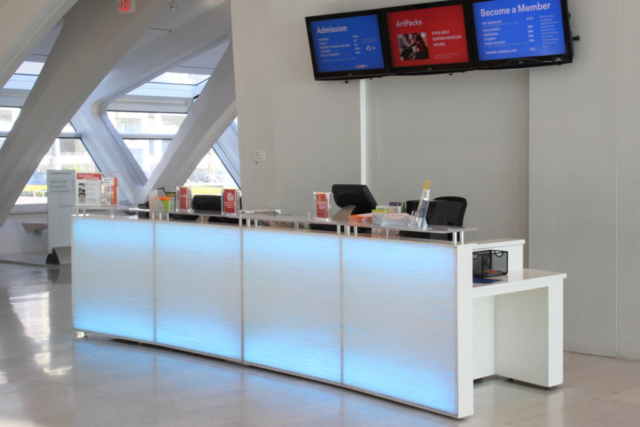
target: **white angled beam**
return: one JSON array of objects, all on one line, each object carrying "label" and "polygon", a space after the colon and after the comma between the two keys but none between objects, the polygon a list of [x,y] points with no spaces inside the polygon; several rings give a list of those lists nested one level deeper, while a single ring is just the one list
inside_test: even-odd
[{"label": "white angled beam", "polygon": [[235,87],[233,55],[232,45],[229,46],[213,74],[171,143],[162,159],[144,187],[138,190],[135,202],[140,203],[147,199],[149,190],[160,187],[173,188],[184,183],[202,159],[236,118]]},{"label": "white angled beam", "polygon": [[240,161],[238,132],[235,123],[232,123],[224,132],[213,147],[214,150],[239,188],[241,188]]},{"label": "white angled beam", "polygon": [[4,224],[9,213],[30,178],[62,129],[98,85],[165,9],[167,3],[163,0],[138,0],[136,13],[120,15],[115,1],[80,0],[65,16],[65,23],[41,73],[22,110],[21,114],[0,151],[0,226]]},{"label": "white angled beam", "polygon": [[205,13],[149,44],[130,53],[120,61],[80,108],[72,122],[78,131],[83,132],[85,145],[101,171],[119,171],[119,185],[124,197],[130,202],[134,202],[135,192],[147,182],[147,178],[124,143],[123,139],[107,117],[107,108],[111,102],[177,65],[229,40],[231,32],[230,21],[230,8],[228,2],[223,2]]},{"label": "white angled beam", "polygon": [[2,31],[2,37],[0,37],[0,89],[4,86],[22,63],[31,54],[38,44],[54,27],[78,0],[5,0],[0,2],[0,27]]}]

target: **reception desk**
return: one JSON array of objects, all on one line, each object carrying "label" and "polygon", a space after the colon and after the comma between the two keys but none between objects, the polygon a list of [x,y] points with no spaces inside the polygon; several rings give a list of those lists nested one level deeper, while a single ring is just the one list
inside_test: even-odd
[{"label": "reception desk", "polygon": [[[473,415],[473,385],[475,379],[496,374],[550,388],[562,383],[562,274],[522,270],[522,241],[496,241],[482,245],[376,236],[326,232],[258,226],[258,217],[240,222],[241,226],[79,216],[73,220],[73,318],[75,330],[184,350],[325,382],[458,418]],[[472,251],[492,247],[510,250],[512,273],[491,286],[474,286],[472,278]]]}]

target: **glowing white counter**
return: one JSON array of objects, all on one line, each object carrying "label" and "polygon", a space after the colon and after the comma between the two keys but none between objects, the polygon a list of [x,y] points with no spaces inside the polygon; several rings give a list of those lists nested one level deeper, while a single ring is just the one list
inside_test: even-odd
[{"label": "glowing white counter", "polygon": [[472,252],[476,245],[414,240],[394,240],[311,231],[85,217],[73,217],[73,293],[74,327],[78,331],[102,334],[186,350],[327,382],[458,418],[472,415],[474,370]]}]

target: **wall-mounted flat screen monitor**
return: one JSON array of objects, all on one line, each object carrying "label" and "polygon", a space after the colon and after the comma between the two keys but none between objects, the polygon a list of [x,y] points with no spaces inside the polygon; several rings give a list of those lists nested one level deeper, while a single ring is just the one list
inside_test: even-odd
[{"label": "wall-mounted flat screen monitor", "polygon": [[382,42],[384,28],[381,24],[381,15],[378,10],[331,15],[307,17],[306,21],[315,78],[317,80],[337,80],[385,76],[389,74],[386,58],[386,52]]},{"label": "wall-mounted flat screen monitor", "polygon": [[473,59],[471,55],[471,39],[467,34],[468,23],[466,1],[460,0],[448,1],[385,9],[385,15],[388,32],[388,43],[392,74],[431,73],[439,73],[469,70],[473,68]]},{"label": "wall-mounted flat screen monitor", "polygon": [[569,17],[566,0],[471,0],[473,28],[475,38],[476,64],[478,68],[519,68],[559,64],[573,62],[572,38],[569,26]]}]

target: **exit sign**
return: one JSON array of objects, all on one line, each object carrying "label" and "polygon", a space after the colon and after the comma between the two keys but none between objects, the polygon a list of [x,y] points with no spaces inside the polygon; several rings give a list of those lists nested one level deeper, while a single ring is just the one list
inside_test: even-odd
[{"label": "exit sign", "polygon": [[118,4],[119,12],[120,14],[133,13],[135,12],[135,0],[118,0]]}]

